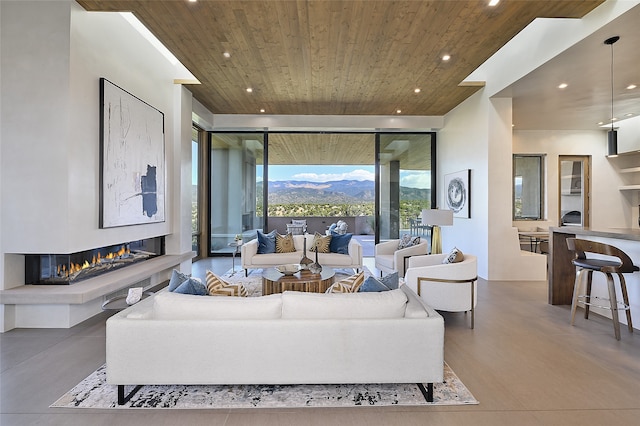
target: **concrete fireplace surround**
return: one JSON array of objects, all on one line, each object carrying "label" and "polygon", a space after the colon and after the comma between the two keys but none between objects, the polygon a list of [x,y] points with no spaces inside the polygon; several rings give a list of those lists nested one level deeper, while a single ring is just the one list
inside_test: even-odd
[{"label": "concrete fireplace surround", "polygon": [[182,262],[190,261],[194,253],[190,252],[180,255],[164,255],[70,285],[23,285],[0,291],[0,303],[4,308],[5,318],[10,317],[15,318],[14,324],[4,323],[5,331],[15,327],[30,328],[69,328],[101,312],[101,307],[108,295],[126,288],[144,286],[146,290],[168,280],[173,269],[178,268]]}]

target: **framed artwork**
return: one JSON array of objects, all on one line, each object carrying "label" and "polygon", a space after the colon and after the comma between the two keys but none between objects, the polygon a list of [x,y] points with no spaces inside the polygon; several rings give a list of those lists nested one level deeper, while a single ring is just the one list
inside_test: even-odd
[{"label": "framed artwork", "polygon": [[470,184],[471,170],[467,169],[462,171],[445,175],[444,180],[444,187],[445,201],[447,208],[453,211],[454,217],[465,218],[470,218]]},{"label": "framed artwork", "polygon": [[165,221],[165,161],[164,114],[106,79],[100,78],[100,228],[106,228],[160,222]]}]

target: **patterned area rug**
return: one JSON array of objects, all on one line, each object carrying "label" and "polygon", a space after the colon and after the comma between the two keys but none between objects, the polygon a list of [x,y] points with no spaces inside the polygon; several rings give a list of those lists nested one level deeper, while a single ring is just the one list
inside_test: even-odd
[{"label": "patterned area rug", "polygon": [[[456,405],[478,404],[478,402],[445,362],[444,369],[444,382],[434,384],[434,402],[428,404],[416,384],[409,384],[273,385],[153,385],[143,386],[126,405],[117,406],[117,386],[106,384],[106,365],[101,367],[51,405],[51,407],[104,409],[109,408],[164,408],[189,409],[287,408],[318,407],[395,406]],[[128,386],[126,392],[131,390]]]}]

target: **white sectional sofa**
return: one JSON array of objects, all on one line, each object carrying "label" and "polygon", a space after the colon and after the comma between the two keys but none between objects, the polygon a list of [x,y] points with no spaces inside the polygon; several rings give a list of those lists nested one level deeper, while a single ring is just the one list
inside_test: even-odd
[{"label": "white sectional sofa", "polygon": [[407,286],[398,289],[379,293],[327,294],[319,293],[287,292],[259,297],[230,297],[198,296],[161,292],[112,316],[106,322],[106,349],[107,383],[118,386],[118,404],[126,403],[130,395],[125,396],[125,386],[136,386],[130,394],[146,384],[318,384],[345,383],[428,383],[427,389],[420,385],[427,399],[432,398],[433,384],[443,380],[444,321],[442,317],[426,304]]},{"label": "white sectional sofa", "polygon": [[[254,239],[242,245],[241,250],[241,260],[242,268],[246,271],[250,269],[262,269],[284,264],[292,264],[299,263],[303,255],[304,238],[307,238],[307,255],[310,259],[315,260],[315,252],[310,252],[314,238],[314,234],[306,234],[304,235],[294,235],[294,244],[296,251],[289,253],[278,253],[258,254],[258,238]],[[348,254],[328,253],[318,253],[318,261],[321,265],[336,268],[353,268],[359,270],[363,268],[362,257],[362,248],[359,242],[355,238],[351,238],[348,247]]]}]

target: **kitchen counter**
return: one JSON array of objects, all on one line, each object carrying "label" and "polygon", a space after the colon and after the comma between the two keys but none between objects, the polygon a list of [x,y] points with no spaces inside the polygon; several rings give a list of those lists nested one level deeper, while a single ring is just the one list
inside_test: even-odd
[{"label": "kitchen counter", "polygon": [[[550,244],[548,279],[549,283],[548,302],[554,305],[570,305],[572,301],[573,288],[575,279],[575,268],[571,262],[574,254],[567,249],[566,238],[581,237],[588,239],[592,239],[588,237],[604,238],[614,240],[606,243],[616,246],[615,240],[621,240],[640,242],[640,229],[621,228],[596,229],[585,227],[563,226],[563,227],[550,227]],[[640,259],[634,259],[634,263],[638,264]]]}]

